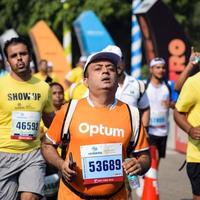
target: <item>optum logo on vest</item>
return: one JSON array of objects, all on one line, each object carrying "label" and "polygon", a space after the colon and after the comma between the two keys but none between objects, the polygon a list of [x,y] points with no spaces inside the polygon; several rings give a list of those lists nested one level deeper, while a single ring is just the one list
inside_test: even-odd
[{"label": "optum logo on vest", "polygon": [[80,132],[84,134],[87,133],[91,136],[99,134],[101,135],[110,136],[120,137],[124,137],[124,129],[115,128],[107,127],[101,124],[97,125],[92,125],[85,122],[81,122],[83,123],[80,123],[79,127],[78,127]]}]

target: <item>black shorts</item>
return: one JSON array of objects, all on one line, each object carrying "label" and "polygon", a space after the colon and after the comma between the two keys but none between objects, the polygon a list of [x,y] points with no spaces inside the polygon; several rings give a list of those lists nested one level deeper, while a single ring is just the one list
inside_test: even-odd
[{"label": "black shorts", "polygon": [[187,173],[191,183],[193,195],[195,195],[199,196],[200,194],[200,163],[187,163]]},{"label": "black shorts", "polygon": [[151,145],[155,145],[157,147],[159,155],[159,158],[165,158],[166,152],[166,146],[167,140],[167,136],[156,136],[149,134],[149,144]]}]

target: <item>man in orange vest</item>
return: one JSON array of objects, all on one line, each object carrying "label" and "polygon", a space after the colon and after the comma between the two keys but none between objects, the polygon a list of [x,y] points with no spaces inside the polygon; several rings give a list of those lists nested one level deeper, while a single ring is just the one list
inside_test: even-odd
[{"label": "man in orange vest", "polygon": [[[48,162],[59,169],[62,175],[62,179],[60,183],[58,198],[59,200],[74,199],[127,199],[127,195],[124,183],[124,178],[125,174],[130,175],[143,175],[149,168],[150,164],[149,151],[149,146],[147,141],[145,129],[141,123],[138,109],[130,106],[116,99],[115,95],[118,85],[118,78],[117,67],[120,60],[119,56],[110,52],[99,52],[89,56],[84,67],[84,82],[89,90],[89,96],[80,100],[78,100],[69,125],[68,134],[63,129],[65,122],[65,117],[70,115],[70,108],[73,101],[62,108],[58,111],[54,120],[46,135],[42,145],[42,151],[45,158]],[[62,142],[63,134],[68,136],[67,152],[65,157],[61,158],[55,148]],[[130,159],[125,158],[130,157]]]}]

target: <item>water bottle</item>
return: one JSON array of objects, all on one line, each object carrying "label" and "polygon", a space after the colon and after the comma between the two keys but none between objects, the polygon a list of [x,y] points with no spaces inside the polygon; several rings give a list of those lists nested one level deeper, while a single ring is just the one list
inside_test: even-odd
[{"label": "water bottle", "polygon": [[[127,178],[129,185],[131,189],[135,189],[139,187],[140,187],[139,179],[137,175],[131,175],[127,174]],[[126,158],[125,161],[131,160],[130,159],[130,158]]]}]

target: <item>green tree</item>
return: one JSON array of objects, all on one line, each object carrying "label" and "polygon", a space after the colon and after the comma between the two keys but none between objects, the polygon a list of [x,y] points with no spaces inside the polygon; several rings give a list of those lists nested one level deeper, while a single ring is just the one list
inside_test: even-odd
[{"label": "green tree", "polygon": [[[82,0],[67,0],[64,4],[57,0],[56,1],[46,0],[39,1],[35,0],[26,1],[24,0],[0,0],[0,14],[1,18],[0,23],[0,32],[4,32],[6,29],[13,28],[19,33],[24,35],[28,33],[28,31],[37,21],[42,19],[46,21],[48,24],[54,31],[57,35],[61,36],[62,32],[62,26],[64,20],[70,27],[73,21],[82,11],[90,9],[94,11],[103,22],[110,23],[117,19],[124,18],[129,14],[131,7],[131,3],[124,0],[120,1],[120,3],[116,0],[103,0],[99,1],[89,0],[84,1]],[[67,3],[67,12],[63,5]]]},{"label": "green tree", "polygon": [[[117,45],[119,45],[124,51],[125,57],[130,58],[131,30],[131,5],[132,1],[122,0],[66,0],[64,4],[59,0],[28,0],[30,1],[22,0],[0,0],[0,14],[1,18],[0,23],[0,33],[1,33],[10,28],[14,28],[19,34],[27,36],[30,28],[38,21],[42,19],[45,20],[60,40],[62,42],[63,24],[64,21],[72,30],[72,23],[81,12],[85,10],[93,10],[102,21],[110,33]],[[177,1],[171,0],[162,0],[167,4],[174,14],[176,18],[183,27],[191,42],[197,49],[200,45],[199,37],[200,39],[200,4],[199,0],[181,0]],[[75,38],[74,34],[72,38]]]},{"label": "green tree", "polygon": [[200,50],[200,19],[199,21],[200,15],[200,1],[198,0],[181,0],[177,1],[169,0],[163,0],[169,7],[173,12],[177,20],[182,26],[190,41],[192,45],[199,50]]},{"label": "green tree", "polygon": [[[117,1],[119,0],[96,0],[98,1],[90,0],[67,0],[63,3],[58,0],[53,1],[51,0],[40,0],[42,1],[34,0],[27,1],[23,0],[0,0],[0,14],[1,18],[0,23],[0,33],[2,33],[8,29],[13,28],[21,35],[28,36],[28,32],[31,27],[38,21],[42,19],[47,22],[47,23],[58,37],[60,41],[62,41],[63,27],[63,21],[72,29],[72,23],[81,12],[87,10],[93,10],[99,18],[100,18],[111,34],[115,41],[121,41],[122,47],[126,47],[130,45],[131,7],[131,1],[123,0]],[[75,40],[75,47],[77,52],[77,44]],[[72,38],[75,38],[74,33]]]}]

